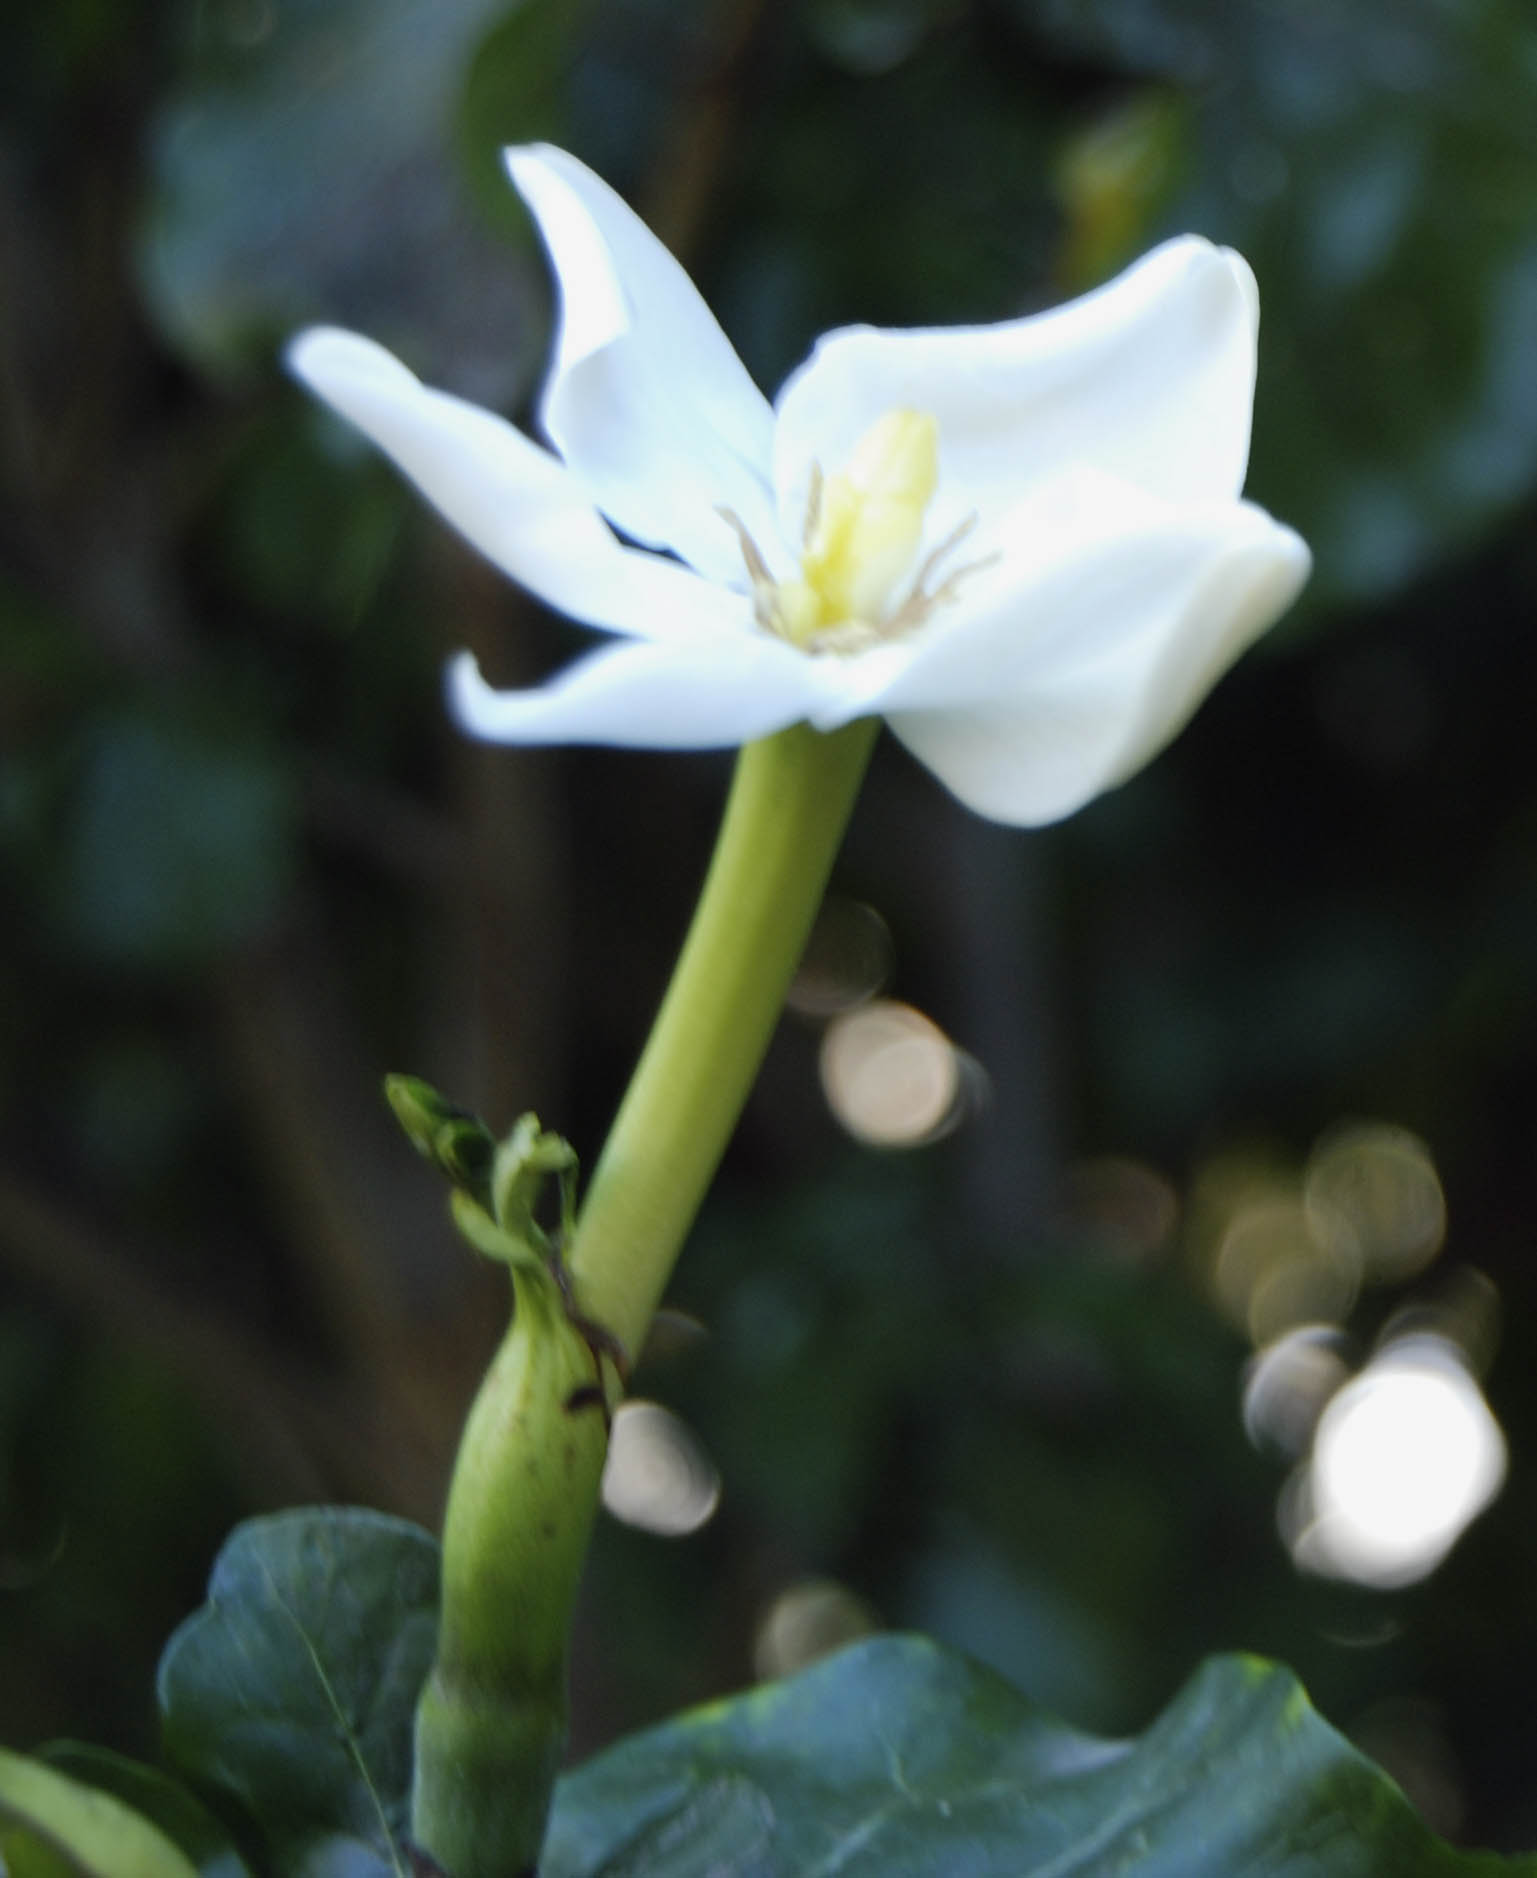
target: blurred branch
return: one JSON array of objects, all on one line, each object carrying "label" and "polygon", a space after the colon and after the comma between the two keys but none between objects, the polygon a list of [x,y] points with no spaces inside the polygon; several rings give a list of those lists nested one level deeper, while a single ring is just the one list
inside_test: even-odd
[{"label": "blurred branch", "polygon": [[734,0],[724,7],[716,41],[706,59],[701,79],[672,115],[669,134],[646,192],[644,210],[648,223],[673,253],[685,260],[698,241],[722,177],[728,147],[755,36],[764,12],[763,0]]},{"label": "blurred branch", "polygon": [[113,1238],[35,1189],[0,1170],[0,1260],[53,1301],[118,1343],[130,1342],[182,1377],[217,1418],[246,1476],[246,1489],[257,1506],[324,1501],[342,1494],[430,1522],[434,1521],[457,1418],[456,1408],[432,1412],[432,1397],[448,1405],[461,1391],[442,1387],[441,1343],[429,1337],[421,1341],[418,1381],[427,1387],[357,1390],[300,1373],[264,1343],[243,1337],[221,1316],[169,1295],[130,1243]]},{"label": "blurred branch", "polygon": [[456,823],[401,791],[389,787],[376,779],[313,763],[304,778],[304,804],[307,823],[319,838],[360,857],[414,891],[443,892],[470,863],[463,832]]},{"label": "blurred branch", "polygon": [[[564,1111],[565,962],[569,952],[571,896],[563,862],[567,846],[558,794],[560,755],[543,750],[490,749],[450,731],[448,746],[459,864],[431,986],[438,1000],[428,1034],[444,1039],[443,1080],[499,1127],[530,1106],[552,1119]],[[542,676],[529,652],[536,607],[486,564],[446,544],[437,572],[450,597],[440,615],[453,621],[453,649],[467,645],[501,684],[535,683]],[[421,1066],[436,1076],[440,1065]]]},{"label": "blurred branch", "polygon": [[41,440],[23,369],[19,300],[13,284],[24,277],[22,206],[7,163],[0,161],[0,280],[8,285],[0,294],[0,464],[4,473],[4,487],[14,491],[36,483],[41,473]]},{"label": "blurred branch", "polygon": [[0,144],[0,484],[11,498],[0,518],[0,535],[16,567],[63,612],[76,615],[111,658],[151,672],[186,657],[197,635],[177,561],[189,512],[206,492],[210,471],[246,419],[240,406],[168,398],[147,423],[145,388],[155,386],[162,368],[138,311],[126,231],[139,210],[137,167],[124,146],[134,135],[127,122],[113,121],[100,138],[79,143],[80,161],[73,166],[22,168]]},{"label": "blurred branch", "polygon": [[277,1215],[308,1278],[310,1291],[348,1364],[380,1382],[394,1370],[402,1330],[414,1314],[405,1303],[415,1245],[432,1234],[440,1215],[427,1207],[437,1198],[397,1139],[331,966],[317,938],[291,932],[226,964],[216,991],[227,1056]]},{"label": "blurred branch", "polygon": [[[315,1460],[315,1439],[329,1419],[310,1395],[282,1372],[272,1356],[235,1334],[215,1315],[168,1296],[129,1246],[111,1238],[35,1190],[0,1171],[0,1258],[58,1303],[118,1340],[128,1338],[184,1377],[213,1408],[239,1450],[261,1500],[313,1499],[325,1483]],[[333,1449],[347,1445],[333,1428],[324,1444]]]}]

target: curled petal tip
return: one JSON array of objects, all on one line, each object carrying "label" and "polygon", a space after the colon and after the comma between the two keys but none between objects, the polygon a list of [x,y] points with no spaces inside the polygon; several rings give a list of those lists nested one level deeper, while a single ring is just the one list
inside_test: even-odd
[{"label": "curled petal tip", "polygon": [[479,707],[492,691],[480,669],[476,656],[468,650],[461,650],[447,659],[443,674],[444,696],[450,715],[464,729],[474,734],[480,734],[475,720]]},{"label": "curled petal tip", "polygon": [[542,161],[546,146],[538,144],[505,145],[501,152],[503,165],[514,187],[520,194],[524,194],[524,182],[528,172],[534,165]]},{"label": "curled petal tip", "polygon": [[286,372],[307,384],[314,384],[317,366],[323,368],[327,355],[334,350],[334,341],[339,335],[339,329],[322,324],[304,329],[290,339],[280,353],[281,362]]},{"label": "curled petal tip", "polygon": [[377,342],[343,328],[319,324],[303,330],[289,342],[282,356],[286,370],[327,399],[347,385],[419,385],[411,371]]},{"label": "curled petal tip", "polygon": [[1257,335],[1260,317],[1260,307],[1258,283],[1252,269],[1246,259],[1235,248],[1223,247],[1219,252],[1238,288],[1243,300],[1251,331]]},{"label": "curled petal tip", "polygon": [[1269,531],[1266,543],[1268,566],[1255,577],[1267,595],[1269,616],[1264,623],[1264,631],[1286,612],[1302,592],[1313,571],[1313,555],[1307,543],[1293,529],[1267,516]]},{"label": "curled petal tip", "polygon": [[504,166],[516,182],[518,168],[526,168],[534,165],[553,166],[563,161],[572,161],[565,152],[545,141],[534,141],[526,143],[504,145],[501,153]]}]

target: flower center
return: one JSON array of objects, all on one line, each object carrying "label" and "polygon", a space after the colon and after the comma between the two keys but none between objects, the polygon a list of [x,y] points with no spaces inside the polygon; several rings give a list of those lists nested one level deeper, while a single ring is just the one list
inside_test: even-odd
[{"label": "flower center", "polygon": [[825,479],[817,463],[812,468],[798,577],[776,581],[740,519],[727,508],[719,512],[737,533],[751,581],[757,624],[811,653],[859,651],[916,626],[940,603],[950,598],[960,578],[981,563],[954,571],[931,591],[925,585],[938,564],[976,523],[972,515],[925,559],[902,600],[892,603],[915,557],[938,476],[937,422],[930,414],[898,408],[884,415],[858,440],[845,468]]}]

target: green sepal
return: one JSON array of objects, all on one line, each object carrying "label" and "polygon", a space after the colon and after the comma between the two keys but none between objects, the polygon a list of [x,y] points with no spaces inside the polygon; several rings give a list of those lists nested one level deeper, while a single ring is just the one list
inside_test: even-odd
[{"label": "green sepal", "polygon": [[[454,1223],[473,1248],[500,1263],[515,1265],[534,1259],[547,1264],[556,1259],[574,1230],[577,1162],[575,1151],[563,1137],[543,1130],[535,1114],[524,1113],[499,1143],[479,1117],[457,1106],[420,1078],[392,1074],[385,1081],[386,1097],[409,1140],[451,1181]],[[554,1237],[540,1225],[536,1213],[546,1180],[553,1175],[559,1182],[559,1223]]]},{"label": "green sepal", "polygon": [[468,1192],[487,1212],[491,1211],[491,1171],[497,1148],[493,1134],[479,1118],[454,1104],[422,1079],[396,1074],[385,1077],[384,1092],[397,1119],[412,1144],[447,1177],[457,1191]]},{"label": "green sepal", "polygon": [[504,1230],[478,1202],[460,1188],[450,1195],[450,1211],[456,1228],[471,1247],[486,1258],[512,1268],[547,1267],[547,1256],[541,1246],[529,1243]]},{"label": "green sepal", "polygon": [[525,1113],[496,1148],[491,1171],[492,1215],[508,1233],[542,1248],[549,1248],[548,1237],[536,1222],[535,1211],[546,1177],[554,1174],[560,1183],[562,1237],[568,1236],[574,1219],[574,1193],[577,1159],[574,1149],[563,1137],[542,1130],[535,1114]]}]

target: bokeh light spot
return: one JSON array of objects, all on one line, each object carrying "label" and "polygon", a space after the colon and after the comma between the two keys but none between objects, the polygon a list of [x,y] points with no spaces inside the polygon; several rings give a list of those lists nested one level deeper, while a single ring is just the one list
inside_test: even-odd
[{"label": "bokeh light spot", "polygon": [[819,1067],[826,1099],[839,1122],[855,1137],[875,1147],[912,1147],[947,1134],[967,1110],[968,1081],[960,1054],[932,1021],[909,1006],[881,999],[833,1020],[824,1035]]},{"label": "bokeh light spot", "polygon": [[1136,1263],[1156,1255],[1168,1245],[1179,1222],[1180,1201],[1173,1184],[1153,1167],[1132,1158],[1106,1155],[1077,1161],[1066,1169],[1062,1183],[1060,1222],[1065,1232],[1090,1239],[1120,1259]]},{"label": "bokeh light spot", "polygon": [[1348,1379],[1351,1372],[1343,1351],[1341,1334],[1329,1324],[1296,1327],[1260,1351],[1250,1362],[1244,1379],[1242,1413],[1245,1430],[1255,1447],[1268,1448],[1295,1460],[1307,1451],[1326,1403]]},{"label": "bokeh light spot", "polygon": [[808,1578],[790,1585],[771,1602],[758,1625],[753,1648],[754,1671],[760,1681],[788,1675],[821,1657],[881,1628],[872,1608],[836,1580]]},{"label": "bokeh light spot", "polygon": [[1336,1255],[1340,1248],[1321,1246],[1312,1234],[1299,1191],[1292,1187],[1262,1187],[1235,1208],[1218,1243],[1213,1271],[1214,1290],[1230,1320],[1261,1347],[1300,1324],[1343,1319],[1355,1300],[1356,1273]]},{"label": "bokeh light spot", "polygon": [[1408,1130],[1378,1121],[1334,1129],[1315,1146],[1304,1174],[1304,1205],[1311,1230],[1321,1244],[1343,1251],[1346,1245],[1360,1261],[1366,1278],[1380,1282],[1398,1282],[1420,1272],[1439,1252],[1446,1232],[1446,1205],[1440,1180],[1426,1144]]},{"label": "bokeh light spot", "polygon": [[663,1536],[684,1536],[704,1525],[717,1509],[721,1489],[720,1474],[687,1424],[660,1404],[631,1398],[615,1410],[601,1490],[604,1507],[623,1523]]},{"label": "bokeh light spot", "polygon": [[832,897],[822,906],[785,1000],[791,1009],[814,1018],[829,1018],[865,1004],[880,991],[890,975],[894,946],[887,923],[875,908],[848,898]]},{"label": "bokeh light spot", "polygon": [[1413,1583],[1435,1569],[1472,1519],[1496,1497],[1506,1473],[1505,1439],[1456,1347],[1438,1336],[1416,1336],[1389,1345],[1330,1401],[1319,1421],[1306,1480],[1304,1515],[1290,1539],[1294,1559],[1306,1569],[1383,1589]]},{"label": "bokeh light spot", "polygon": [[1498,1289],[1486,1274],[1464,1265],[1447,1272],[1432,1294],[1415,1298],[1396,1309],[1383,1326],[1378,1339],[1380,1346],[1418,1336],[1437,1336],[1456,1347],[1469,1371],[1476,1377],[1486,1374],[1492,1363],[1499,1336],[1501,1307]]}]

